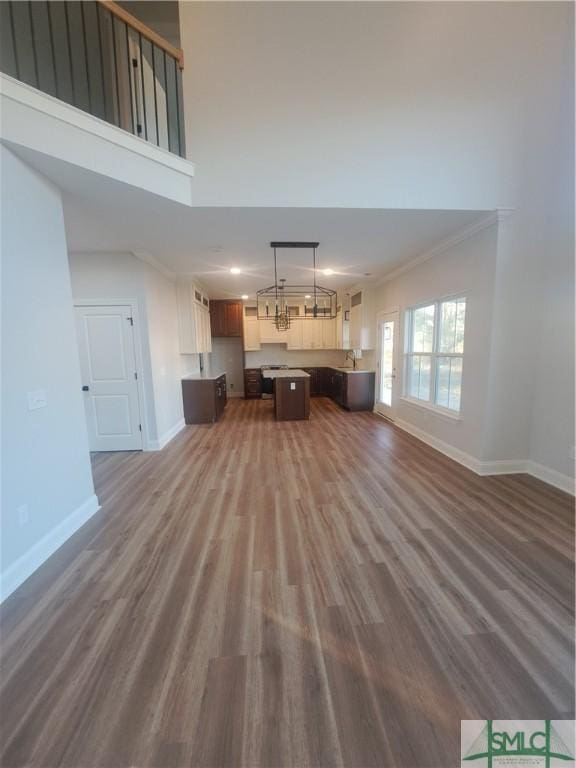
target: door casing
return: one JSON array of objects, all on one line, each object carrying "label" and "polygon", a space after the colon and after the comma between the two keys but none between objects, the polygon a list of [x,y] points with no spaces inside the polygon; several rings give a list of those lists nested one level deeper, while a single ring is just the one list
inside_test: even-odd
[{"label": "door casing", "polygon": [[140,421],[142,425],[142,451],[155,450],[150,443],[150,432],[146,404],[146,389],[143,360],[142,341],[138,308],[138,300],[133,298],[103,299],[96,298],[92,299],[74,299],[74,309],[85,307],[99,307],[130,306],[133,322],[133,334],[135,361],[137,377],[138,404],[140,413]]},{"label": "door casing", "polygon": [[[399,320],[400,314],[398,309],[393,309],[395,310],[379,312],[377,316],[377,352],[376,371],[377,375],[375,405],[374,410],[383,416],[393,421],[395,418],[396,404],[398,397],[398,385],[399,381],[398,374]],[[393,378],[391,402],[390,406],[380,402],[380,389],[382,358],[382,325],[388,321],[394,321],[393,344]]]}]

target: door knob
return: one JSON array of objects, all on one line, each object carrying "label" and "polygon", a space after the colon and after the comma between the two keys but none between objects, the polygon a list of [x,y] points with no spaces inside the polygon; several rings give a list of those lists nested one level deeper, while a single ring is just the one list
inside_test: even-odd
[{"label": "door knob", "polygon": [[89,391],[89,386],[85,385],[83,386],[82,387],[82,391],[86,392]]}]

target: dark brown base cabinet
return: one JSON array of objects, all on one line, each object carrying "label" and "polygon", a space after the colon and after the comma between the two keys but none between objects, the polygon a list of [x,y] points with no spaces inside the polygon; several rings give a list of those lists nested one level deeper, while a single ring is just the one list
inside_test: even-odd
[{"label": "dark brown base cabinet", "polygon": [[310,375],[310,396],[328,396],[341,406],[351,411],[372,410],[374,406],[375,390],[375,372],[347,372],[327,367],[304,368]]},{"label": "dark brown base cabinet", "polygon": [[225,374],[215,378],[191,378],[182,380],[184,418],[186,424],[198,424],[213,423],[217,421],[223,413],[227,402],[226,385],[226,378]]},{"label": "dark brown base cabinet", "polygon": [[260,368],[254,369],[244,369],[244,390],[246,399],[260,398],[262,394],[262,380]]},{"label": "dark brown base cabinet", "polygon": [[300,420],[309,419],[310,407],[310,378],[276,378],[274,381],[275,416],[277,421],[294,420]]}]

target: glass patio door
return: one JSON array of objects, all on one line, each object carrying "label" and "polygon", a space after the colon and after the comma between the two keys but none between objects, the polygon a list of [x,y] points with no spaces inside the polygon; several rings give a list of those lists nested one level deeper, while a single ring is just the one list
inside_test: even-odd
[{"label": "glass patio door", "polygon": [[396,367],[398,324],[398,312],[392,312],[379,315],[378,322],[378,356],[376,409],[383,415],[391,419],[394,419],[394,409],[396,394]]}]

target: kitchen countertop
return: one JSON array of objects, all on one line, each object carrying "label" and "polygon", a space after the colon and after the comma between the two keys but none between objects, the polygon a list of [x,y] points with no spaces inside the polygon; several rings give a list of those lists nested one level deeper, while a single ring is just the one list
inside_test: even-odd
[{"label": "kitchen countertop", "polygon": [[306,373],[304,370],[298,369],[282,369],[278,370],[266,370],[261,373],[265,378],[269,378],[273,379],[278,378],[310,378],[310,374]]},{"label": "kitchen countertop", "polygon": [[225,375],[225,371],[203,371],[189,374],[182,377],[182,381],[190,380],[199,381],[203,380],[210,381],[218,379],[220,376]]},{"label": "kitchen countertop", "polygon": [[365,373],[375,373],[374,369],[356,369],[343,367],[339,367],[329,366],[334,370],[350,374]]}]

